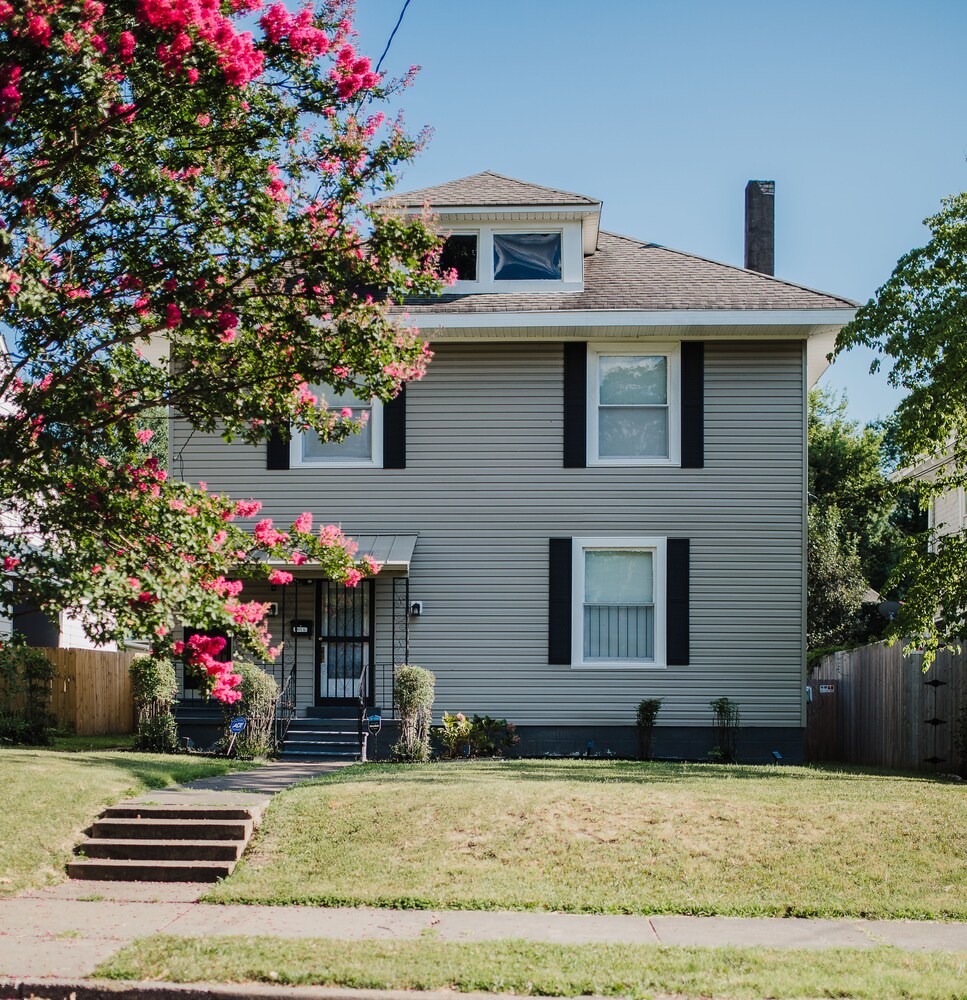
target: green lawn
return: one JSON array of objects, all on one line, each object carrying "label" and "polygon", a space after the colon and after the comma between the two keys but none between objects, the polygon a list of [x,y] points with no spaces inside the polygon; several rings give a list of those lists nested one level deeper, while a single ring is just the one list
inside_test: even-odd
[{"label": "green lawn", "polygon": [[179,982],[260,982],[341,987],[471,991],[558,996],[592,995],[646,997],[658,992],[684,998],[776,998],[829,997],[880,1000],[887,997],[932,1000],[964,1000],[967,996],[967,954],[909,953],[895,949],[799,951],[795,950],[607,945],[566,946],[515,941],[476,943],[445,943],[429,939],[390,942],[255,938],[198,939],[158,936],[134,942],[95,971],[95,976],[131,980],[152,979]]},{"label": "green lawn", "polygon": [[282,793],[274,800],[249,853],[229,879],[213,887],[206,899],[217,902],[460,908],[556,909],[565,911],[747,915],[850,916],[967,919],[967,787],[924,777],[817,769],[581,761],[482,761],[414,766],[379,765],[349,769]]},{"label": "green lawn", "polygon": [[64,878],[63,868],[81,832],[105,805],[142,791],[234,770],[249,769],[254,765],[215,759],[133,753],[122,750],[80,750],[76,747],[96,745],[100,737],[58,739],[54,749],[24,748],[0,749],[0,784],[3,808],[0,812],[0,896]]}]

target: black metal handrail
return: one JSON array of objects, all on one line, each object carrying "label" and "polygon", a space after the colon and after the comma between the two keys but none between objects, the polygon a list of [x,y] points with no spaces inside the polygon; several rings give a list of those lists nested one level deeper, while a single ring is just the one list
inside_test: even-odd
[{"label": "black metal handrail", "polygon": [[287,675],[276,702],[275,724],[276,734],[276,748],[281,748],[284,744],[288,729],[297,711],[295,700],[290,697],[290,690],[295,672],[294,666]]}]

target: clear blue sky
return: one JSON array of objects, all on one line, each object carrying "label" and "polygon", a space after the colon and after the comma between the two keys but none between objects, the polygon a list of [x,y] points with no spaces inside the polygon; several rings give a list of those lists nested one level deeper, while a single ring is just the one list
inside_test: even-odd
[{"label": "clear blue sky", "polygon": [[[403,191],[488,169],[603,199],[603,227],[741,266],[745,183],[749,178],[776,180],[776,273],[781,277],[864,302],[888,276],[900,254],[927,239],[922,219],[936,210],[943,196],[967,189],[967,7],[965,0],[857,0],[757,3],[733,0],[412,0],[383,68],[395,76],[415,62],[424,69],[401,101],[410,127],[432,126],[433,141],[402,178]],[[900,396],[883,379],[867,375],[870,355],[841,357],[820,383],[849,393],[852,415],[863,421],[888,414]],[[359,49],[377,59],[398,16],[404,0],[358,0]]]}]

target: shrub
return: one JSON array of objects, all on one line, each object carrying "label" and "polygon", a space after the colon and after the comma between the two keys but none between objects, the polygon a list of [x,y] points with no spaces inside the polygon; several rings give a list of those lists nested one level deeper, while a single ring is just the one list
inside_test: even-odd
[{"label": "shrub", "polygon": [[735,763],[737,759],[737,739],[740,716],[738,704],[725,697],[713,700],[709,703],[713,713],[713,725],[715,729],[717,738],[717,745],[710,751],[709,756],[713,760],[724,763]]},{"label": "shrub", "polygon": [[0,738],[35,745],[45,745],[50,743],[54,720],[49,710],[55,668],[42,651],[27,645],[23,636],[15,636],[0,648]]},{"label": "shrub", "polygon": [[636,717],[636,726],[639,748],[639,759],[644,760],[652,760],[654,726],[662,704],[662,699],[645,699],[639,702]]},{"label": "shrub", "polygon": [[500,756],[520,742],[520,737],[515,733],[516,725],[504,719],[497,719],[486,715],[482,716],[475,714],[470,721],[470,755],[474,757],[487,756]]},{"label": "shrub", "polygon": [[178,694],[177,678],[172,663],[166,658],[145,655],[135,658],[129,668],[132,684],[132,690],[137,718],[134,746],[137,750],[158,753],[175,753],[179,750],[177,727],[171,708]]},{"label": "shrub", "polygon": [[400,739],[391,749],[393,760],[403,762],[424,762],[430,757],[429,731],[436,678],[431,672],[415,665],[406,664],[397,668],[395,676],[395,698],[401,725]]},{"label": "shrub", "polygon": [[279,686],[272,676],[252,662],[236,659],[233,663],[233,671],[241,676],[240,690],[242,699],[234,703],[223,705],[223,711],[226,727],[225,741],[232,740],[227,728],[231,719],[240,716],[245,717],[248,723],[245,730],[236,736],[232,749],[235,756],[252,757],[263,757],[274,753],[276,748],[275,732],[276,708],[279,695]]},{"label": "shrub", "polygon": [[469,756],[471,723],[462,713],[450,714],[444,713],[442,720],[442,725],[437,731],[437,736],[443,749],[442,756],[447,759],[451,759],[462,756]]}]

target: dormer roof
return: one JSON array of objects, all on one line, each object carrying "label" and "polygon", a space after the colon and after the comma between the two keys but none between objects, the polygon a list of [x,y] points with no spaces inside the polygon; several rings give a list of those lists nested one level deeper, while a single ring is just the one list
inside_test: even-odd
[{"label": "dormer roof", "polygon": [[428,204],[441,224],[472,221],[481,222],[508,221],[580,221],[582,225],[582,245],[584,255],[593,254],[597,247],[602,202],[587,196],[534,184],[488,171],[438,185],[398,194],[393,194],[374,202],[375,206],[415,213]]},{"label": "dormer roof", "polygon": [[377,201],[377,205],[398,205],[402,207],[421,207],[427,203],[436,211],[447,208],[482,208],[528,206],[600,206],[602,202],[587,196],[529,183],[490,171],[478,173],[441,184],[399,194],[393,194]]}]

